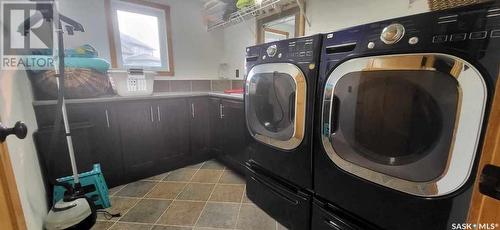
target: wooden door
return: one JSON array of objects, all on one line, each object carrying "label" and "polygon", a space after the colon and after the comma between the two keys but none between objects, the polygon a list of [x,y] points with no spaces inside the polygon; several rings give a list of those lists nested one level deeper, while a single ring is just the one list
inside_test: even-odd
[{"label": "wooden door", "polygon": [[26,229],[25,221],[19,197],[15,180],[7,147],[5,143],[0,142],[0,229],[5,230],[13,230]]},{"label": "wooden door", "polygon": [[500,201],[480,193],[479,188],[479,184],[481,173],[485,165],[489,164],[500,167],[500,84],[498,80],[497,84],[495,96],[494,95],[493,103],[490,114],[483,146],[481,159],[479,165],[471,203],[468,220],[469,223],[480,223],[478,224],[491,223],[500,224]]}]

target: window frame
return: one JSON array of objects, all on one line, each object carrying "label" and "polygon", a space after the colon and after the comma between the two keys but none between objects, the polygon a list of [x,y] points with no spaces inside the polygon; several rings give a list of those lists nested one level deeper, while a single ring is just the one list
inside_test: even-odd
[{"label": "window frame", "polygon": [[[160,45],[165,45],[164,48],[166,48],[167,70],[162,69],[163,70],[153,69],[159,76],[174,76],[174,62],[173,58],[172,37],[171,27],[170,6],[141,0],[105,0],[105,6],[107,26],[108,39],[109,39],[110,52],[111,64],[113,68],[120,68],[118,58],[121,58],[117,49],[117,47],[121,47],[120,44],[116,44],[116,41],[119,41],[119,34],[116,34],[114,24],[116,13],[113,12],[112,1],[117,1],[130,4],[135,4],[143,7],[156,9],[162,11],[165,16],[165,24],[166,28],[163,30],[159,29],[159,33],[165,31],[166,35],[166,44],[162,44],[162,40],[160,37]],[[160,25],[164,23],[159,22],[159,26]]]},{"label": "window frame", "polygon": [[280,11],[269,14],[262,17],[258,17],[256,21],[256,26],[257,30],[256,35],[256,44],[264,44],[264,33],[266,32],[264,26],[267,23],[283,18],[291,16],[295,16],[295,30],[294,37],[299,37],[304,36],[305,32],[305,19],[304,15],[300,12],[300,8],[296,5],[288,8],[283,9]]}]

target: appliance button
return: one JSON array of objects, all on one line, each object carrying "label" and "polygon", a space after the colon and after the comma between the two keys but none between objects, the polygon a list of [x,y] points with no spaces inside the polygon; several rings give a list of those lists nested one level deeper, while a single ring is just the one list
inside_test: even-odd
[{"label": "appliance button", "polygon": [[492,38],[496,38],[500,37],[500,29],[496,29],[498,30],[492,30],[491,32],[491,36]]},{"label": "appliance button", "polygon": [[451,35],[450,40],[451,41],[462,41],[467,39],[467,33],[459,33]]},{"label": "appliance button", "polygon": [[312,56],[313,52],[311,51],[307,51],[306,54],[306,56]]},{"label": "appliance button", "polygon": [[380,36],[380,39],[386,44],[394,44],[398,42],[403,38],[405,33],[405,29],[403,25],[398,23],[394,23],[384,28]]},{"label": "appliance button", "polygon": [[442,43],[447,41],[448,36],[446,35],[436,35],[435,37],[434,35],[432,42],[435,43]]},{"label": "appliance button", "polygon": [[304,57],[305,56],[305,52],[300,52],[299,55],[300,57]]},{"label": "appliance button", "polygon": [[281,58],[282,57],[282,53],[279,53],[278,56],[278,58]]},{"label": "appliance button", "polygon": [[277,51],[277,45],[272,45],[268,47],[266,51],[268,56],[270,57],[274,57],[276,55]]},{"label": "appliance button", "polygon": [[417,37],[411,37],[408,41],[408,42],[410,45],[414,45],[418,43],[419,42],[419,38]]},{"label": "appliance button", "polygon": [[368,49],[373,49],[375,47],[375,43],[373,42],[369,42],[367,46]]},{"label": "appliance button", "polygon": [[479,39],[483,39],[487,37],[488,32],[486,31],[477,31],[479,32],[474,32],[470,33],[469,38],[469,39],[474,40]]}]

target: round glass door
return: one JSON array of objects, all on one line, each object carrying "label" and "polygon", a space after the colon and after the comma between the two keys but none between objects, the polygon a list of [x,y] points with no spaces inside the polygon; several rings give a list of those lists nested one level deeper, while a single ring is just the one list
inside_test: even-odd
[{"label": "round glass door", "polygon": [[262,64],[254,67],[250,72],[246,82],[246,89],[245,100],[247,125],[252,136],[259,141],[272,146],[284,149],[292,149],[298,146],[303,138],[305,110],[305,81],[304,76],[300,70],[295,65],[284,63],[274,63],[272,64]]},{"label": "round glass door", "polygon": [[335,68],[329,76],[324,87],[322,109],[322,140],[323,146],[330,159],[342,169],[357,176],[381,185],[404,192],[425,197],[448,194],[460,188],[470,177],[479,139],[486,100],[486,87],[480,72],[471,65],[458,57],[442,54],[404,54],[359,58],[345,62]]},{"label": "round glass door", "polygon": [[433,71],[415,70],[383,71],[363,71],[347,73],[338,81],[334,88],[334,97],[340,102],[336,106],[337,119],[335,122],[337,127],[332,134],[331,142],[340,157],[353,163],[389,175],[411,181],[430,181],[441,175],[445,170],[452,137],[456,111],[458,103],[458,84],[455,78],[449,75]]}]

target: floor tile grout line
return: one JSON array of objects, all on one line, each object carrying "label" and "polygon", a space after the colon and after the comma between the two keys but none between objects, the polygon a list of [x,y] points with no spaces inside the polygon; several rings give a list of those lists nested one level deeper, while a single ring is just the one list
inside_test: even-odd
[{"label": "floor tile grout line", "polygon": [[[110,197],[115,195],[120,192],[123,188],[125,188],[128,184],[121,186],[121,188],[116,191],[112,194],[109,195]],[[108,191],[109,193],[109,188]]]},{"label": "floor tile grout line", "polygon": [[[202,214],[206,207],[208,202],[215,203],[228,204],[237,204],[237,202],[227,202],[209,201],[213,194],[217,185],[246,185],[244,184],[224,184],[219,182],[226,171],[226,166],[221,169],[203,169],[206,170],[222,171],[216,183],[212,183],[194,182],[192,181],[194,177],[202,168],[208,161],[204,161],[196,170],[196,171],[187,182],[183,181],[164,181],[168,176],[172,172],[168,172],[161,180],[140,180],[138,181],[154,182],[156,183],[144,196],[140,197],[112,196],[119,198],[130,198],[137,199],[136,203],[127,210],[120,218],[115,221],[109,220],[102,220],[102,221],[114,223],[107,229],[113,228],[116,225],[120,223],[124,223],[146,225],[152,225],[150,229],[153,229],[156,225],[165,226],[177,226],[175,225],[171,225],[157,224],[161,218],[167,211],[171,206],[170,204],[166,209],[154,223],[150,223],[132,222],[122,221],[122,218],[142,201],[151,199],[160,200],[167,200],[171,201],[171,205],[175,201],[200,202],[205,202],[204,206],[197,219],[193,226],[189,226],[177,225],[179,226],[186,227],[195,228]],[[206,201],[186,200],[178,200],[178,198],[185,189],[189,183],[198,184],[212,184],[214,185],[208,198]],[[173,200],[169,199],[160,199],[150,198],[146,197],[162,182],[184,183],[184,186],[180,192],[176,196]],[[129,184],[131,183],[125,185],[113,194],[117,194]],[[225,229],[227,228],[222,228],[206,227],[209,229]],[[240,209],[243,201],[243,197],[240,201]],[[247,190],[244,188],[244,192]],[[243,193],[242,197],[245,195]],[[239,210],[238,213],[239,216]]]},{"label": "floor tile grout line", "polygon": [[[155,225],[159,225],[157,223],[161,218],[167,211],[171,206],[171,205],[176,199],[184,190],[185,188],[190,182],[182,182],[184,183],[184,187],[182,188],[181,192],[179,192],[173,200],[171,199],[162,199],[148,198],[147,196],[162,182],[170,182],[168,181],[162,181],[171,174],[168,171],[166,175],[160,180],[140,180],[143,181],[152,181],[156,182],[155,186],[154,186],[141,198],[134,197],[139,201],[133,205],[130,209],[128,209],[126,213],[117,220],[116,221],[110,228],[111,228],[119,222],[122,223],[137,223],[142,224],[149,225],[149,223],[131,222],[127,222],[121,221],[122,218],[141,201],[144,200],[150,200],[148,199],[155,200],[167,200],[171,201],[171,203],[167,208],[158,218],[152,225],[150,229],[150,230],[154,228]],[[192,175],[190,181],[194,176],[196,173]],[[200,168],[195,172],[198,172],[201,167],[200,165]],[[204,161],[202,165],[205,163]]]},{"label": "floor tile grout line", "polygon": [[202,209],[202,212],[201,210],[200,214],[197,219],[193,227],[194,228],[196,227],[209,201],[215,189],[223,174],[225,170],[225,167],[224,167],[221,174],[220,174],[218,179],[213,188],[212,189],[212,190],[207,200],[207,201]]},{"label": "floor tile grout line", "polygon": [[[177,199],[187,186],[190,183],[185,183],[183,187],[180,191],[174,198],[169,206],[158,218],[155,222],[154,225],[149,229],[151,230],[153,229],[155,225],[157,225],[159,221],[162,217],[164,215],[165,215],[172,205]],[[164,180],[166,178],[165,176]],[[194,174],[193,175],[194,177]]]},{"label": "floor tile grout line", "polygon": [[[207,182],[203,182],[185,181],[168,181],[150,180],[142,180],[140,181],[149,182],[159,182],[182,183],[202,184],[213,184],[218,182],[211,182],[213,183]],[[217,184],[226,185],[244,185],[246,184],[238,183],[219,183]],[[222,170],[217,170],[220,171]]]},{"label": "floor tile grout line", "polygon": [[244,187],[242,195],[240,200],[240,204],[239,207],[236,221],[236,225],[234,229],[238,229],[238,224],[240,216],[241,209],[243,204],[243,199],[245,195],[246,189],[245,187]]},{"label": "floor tile grout line", "polygon": [[142,198],[138,198],[138,201],[129,209],[122,215],[117,220],[109,229],[110,229],[114,226],[119,222],[120,222],[123,217],[131,210],[137,206],[138,204],[139,203],[153,190],[160,184],[158,183],[156,183],[149,191],[145,193],[145,194]]}]

